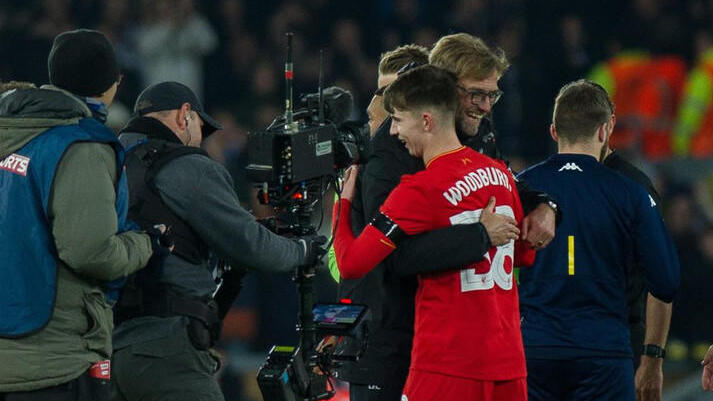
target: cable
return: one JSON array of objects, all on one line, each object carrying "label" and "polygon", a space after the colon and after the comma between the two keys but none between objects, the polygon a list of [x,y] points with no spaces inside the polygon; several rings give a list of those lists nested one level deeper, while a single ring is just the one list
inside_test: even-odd
[{"label": "cable", "polygon": [[[341,190],[338,184],[338,178],[334,176],[335,191],[338,196],[336,201],[337,203],[336,219],[334,215],[331,218],[335,219],[332,227],[332,234],[329,241],[326,246],[326,249],[329,249],[333,245],[335,237],[336,230],[337,230],[340,219],[341,209]],[[322,258],[325,256],[323,254]]]}]

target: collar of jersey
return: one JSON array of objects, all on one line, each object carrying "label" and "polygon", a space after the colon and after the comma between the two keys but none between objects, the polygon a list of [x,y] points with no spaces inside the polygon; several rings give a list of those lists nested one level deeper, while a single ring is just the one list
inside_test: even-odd
[{"label": "collar of jersey", "polygon": [[442,153],[435,156],[429,160],[426,164],[426,168],[427,168],[436,160],[444,156],[458,152],[466,148],[462,144],[461,146],[455,149],[448,151]]},{"label": "collar of jersey", "polygon": [[551,156],[550,158],[553,160],[575,160],[583,162],[591,162],[598,163],[599,161],[594,157],[590,155],[581,154],[575,153],[559,153]]}]

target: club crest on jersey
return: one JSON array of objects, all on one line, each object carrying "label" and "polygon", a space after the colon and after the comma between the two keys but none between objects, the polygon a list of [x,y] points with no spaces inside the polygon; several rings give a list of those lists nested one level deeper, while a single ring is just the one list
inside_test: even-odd
[{"label": "club crest on jersey", "polygon": [[574,171],[578,171],[582,172],[583,171],[576,163],[572,162],[568,162],[558,170],[560,172],[566,170]]},{"label": "club crest on jersey", "polygon": [[5,170],[22,176],[26,176],[27,171],[30,162],[30,158],[21,155],[15,154],[11,154],[4,159],[0,161],[0,170]]}]

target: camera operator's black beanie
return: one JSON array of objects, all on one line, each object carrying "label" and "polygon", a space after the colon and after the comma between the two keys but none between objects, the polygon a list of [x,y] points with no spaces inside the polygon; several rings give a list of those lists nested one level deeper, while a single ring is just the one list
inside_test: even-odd
[{"label": "camera operator's black beanie", "polygon": [[113,47],[104,34],[95,30],[80,29],[61,33],[55,39],[48,58],[49,80],[51,84],[77,95],[90,97],[101,95],[117,81],[120,74],[120,70]]}]

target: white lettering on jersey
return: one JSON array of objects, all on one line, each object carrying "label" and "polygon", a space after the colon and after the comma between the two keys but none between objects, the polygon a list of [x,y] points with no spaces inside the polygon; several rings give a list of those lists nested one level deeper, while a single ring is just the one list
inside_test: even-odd
[{"label": "white lettering on jersey", "polygon": [[0,169],[8,171],[12,173],[17,174],[22,176],[26,176],[27,171],[30,162],[30,158],[21,155],[15,154],[11,154],[4,159],[0,161]]},{"label": "white lettering on jersey", "polygon": [[558,170],[560,172],[564,170],[580,171],[581,172],[583,171],[576,163],[572,162],[568,162]]},{"label": "white lettering on jersey", "polygon": [[649,196],[650,202],[652,208],[656,206],[657,205],[656,203],[650,194],[647,196]]},{"label": "white lettering on jersey", "polygon": [[512,192],[512,189],[507,175],[498,169],[493,167],[487,167],[485,168],[479,168],[469,173],[459,180],[454,183],[447,191],[443,192],[443,197],[456,207],[464,198],[485,186],[494,185],[503,186]]},{"label": "white lettering on jersey", "polygon": [[[512,289],[513,283],[514,241],[510,241],[509,243],[499,247],[491,260],[489,252],[484,255],[490,264],[488,271],[484,273],[476,274],[476,268],[468,268],[460,270],[461,282],[461,292],[465,292],[479,290],[487,290],[492,288],[496,285],[504,290],[508,290]],[[475,223],[479,221],[482,209],[472,211],[464,211],[455,215],[450,217],[451,225]],[[496,207],[495,213],[515,218],[514,211],[510,206],[506,205]]]}]

